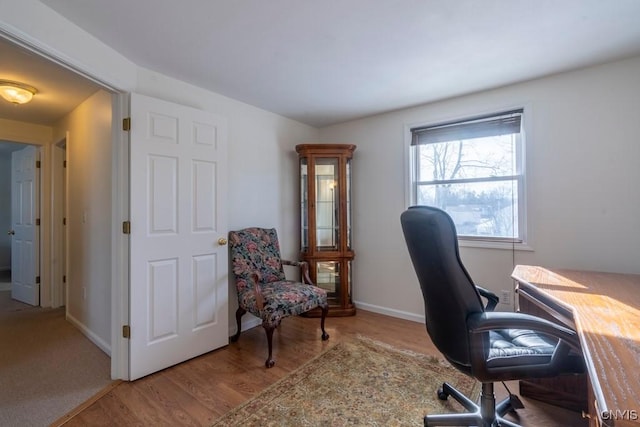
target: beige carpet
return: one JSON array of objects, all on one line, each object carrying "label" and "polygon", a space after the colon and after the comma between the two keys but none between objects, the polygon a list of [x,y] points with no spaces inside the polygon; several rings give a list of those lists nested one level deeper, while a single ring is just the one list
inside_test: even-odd
[{"label": "beige carpet", "polygon": [[480,384],[455,370],[448,363],[435,358],[395,349],[363,337],[350,342],[341,342],[268,388],[260,394],[215,422],[214,426],[376,426],[422,426],[425,413],[444,413],[464,410],[453,398],[442,402],[437,398],[436,391],[443,381],[447,381],[467,395],[477,398]]},{"label": "beige carpet", "polygon": [[12,289],[11,288],[11,270],[0,270],[0,291],[4,291]]},{"label": "beige carpet", "polygon": [[37,308],[11,300],[9,291],[0,291],[0,426],[9,427],[47,426],[110,384],[110,358],[92,343],[70,323],[66,321],[64,308],[56,309]]}]

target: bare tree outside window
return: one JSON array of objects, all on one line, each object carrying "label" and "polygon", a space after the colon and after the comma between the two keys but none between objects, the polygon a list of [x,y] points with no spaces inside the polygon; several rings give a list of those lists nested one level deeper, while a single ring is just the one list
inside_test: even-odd
[{"label": "bare tree outside window", "polygon": [[522,241],[519,226],[519,196],[522,186],[520,132],[485,136],[475,137],[471,135],[464,138],[451,139],[456,133],[449,131],[452,135],[438,136],[434,138],[444,141],[415,144],[416,177],[414,179],[416,204],[436,206],[448,212],[454,221],[460,237],[503,239]]}]

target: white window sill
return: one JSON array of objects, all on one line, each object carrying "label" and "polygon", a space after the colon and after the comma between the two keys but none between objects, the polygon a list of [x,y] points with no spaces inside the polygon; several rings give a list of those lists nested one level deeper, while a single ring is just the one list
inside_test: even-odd
[{"label": "white window sill", "polygon": [[529,251],[533,252],[535,250],[530,246],[525,243],[517,243],[503,242],[483,240],[467,240],[462,238],[458,238],[459,247],[481,248],[488,249],[510,250],[509,251],[515,250],[520,251]]}]

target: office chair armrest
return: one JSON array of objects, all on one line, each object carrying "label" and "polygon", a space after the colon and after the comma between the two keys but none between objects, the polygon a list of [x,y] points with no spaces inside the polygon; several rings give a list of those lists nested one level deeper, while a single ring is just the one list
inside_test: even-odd
[{"label": "office chair armrest", "polygon": [[294,266],[299,267],[301,272],[302,282],[310,285],[315,286],[315,285],[311,280],[309,274],[309,264],[305,261],[299,261],[281,260],[283,265]]},{"label": "office chair armrest", "polygon": [[565,342],[575,350],[581,351],[579,340],[576,332],[570,329],[542,318],[522,313],[504,312],[483,312],[473,314],[469,316],[467,323],[470,332],[475,334],[504,329],[527,329],[554,337]]},{"label": "office chair armrest", "polygon": [[[541,318],[521,313],[503,312],[484,312],[471,314],[467,319],[470,335],[470,346],[473,350],[471,358],[471,368],[474,376],[481,381],[488,381],[522,379],[522,374],[526,377],[535,377],[543,372],[545,376],[553,376],[563,372],[578,372],[580,368],[574,367],[568,368],[569,361],[568,356],[572,348],[581,355],[581,350],[577,333],[570,329]],[[538,363],[534,365],[488,366],[489,360],[500,359],[500,356],[490,359],[491,347],[490,331],[508,330],[510,329],[520,329],[557,339],[557,343],[549,360],[544,363]],[[507,354],[506,361],[511,358]]]},{"label": "office chair armrest", "polygon": [[481,296],[487,299],[487,303],[485,307],[485,311],[493,311],[499,302],[500,300],[498,296],[494,293],[480,286],[476,285],[475,286]]}]

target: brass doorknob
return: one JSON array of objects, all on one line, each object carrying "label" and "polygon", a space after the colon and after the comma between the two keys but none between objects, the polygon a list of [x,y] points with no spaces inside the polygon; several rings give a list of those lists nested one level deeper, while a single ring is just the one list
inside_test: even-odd
[{"label": "brass doorknob", "polygon": [[9,235],[15,235],[15,231],[14,230],[10,230],[6,233]]},{"label": "brass doorknob", "polygon": [[227,239],[222,237],[218,239],[218,244],[223,246],[227,244]]}]

